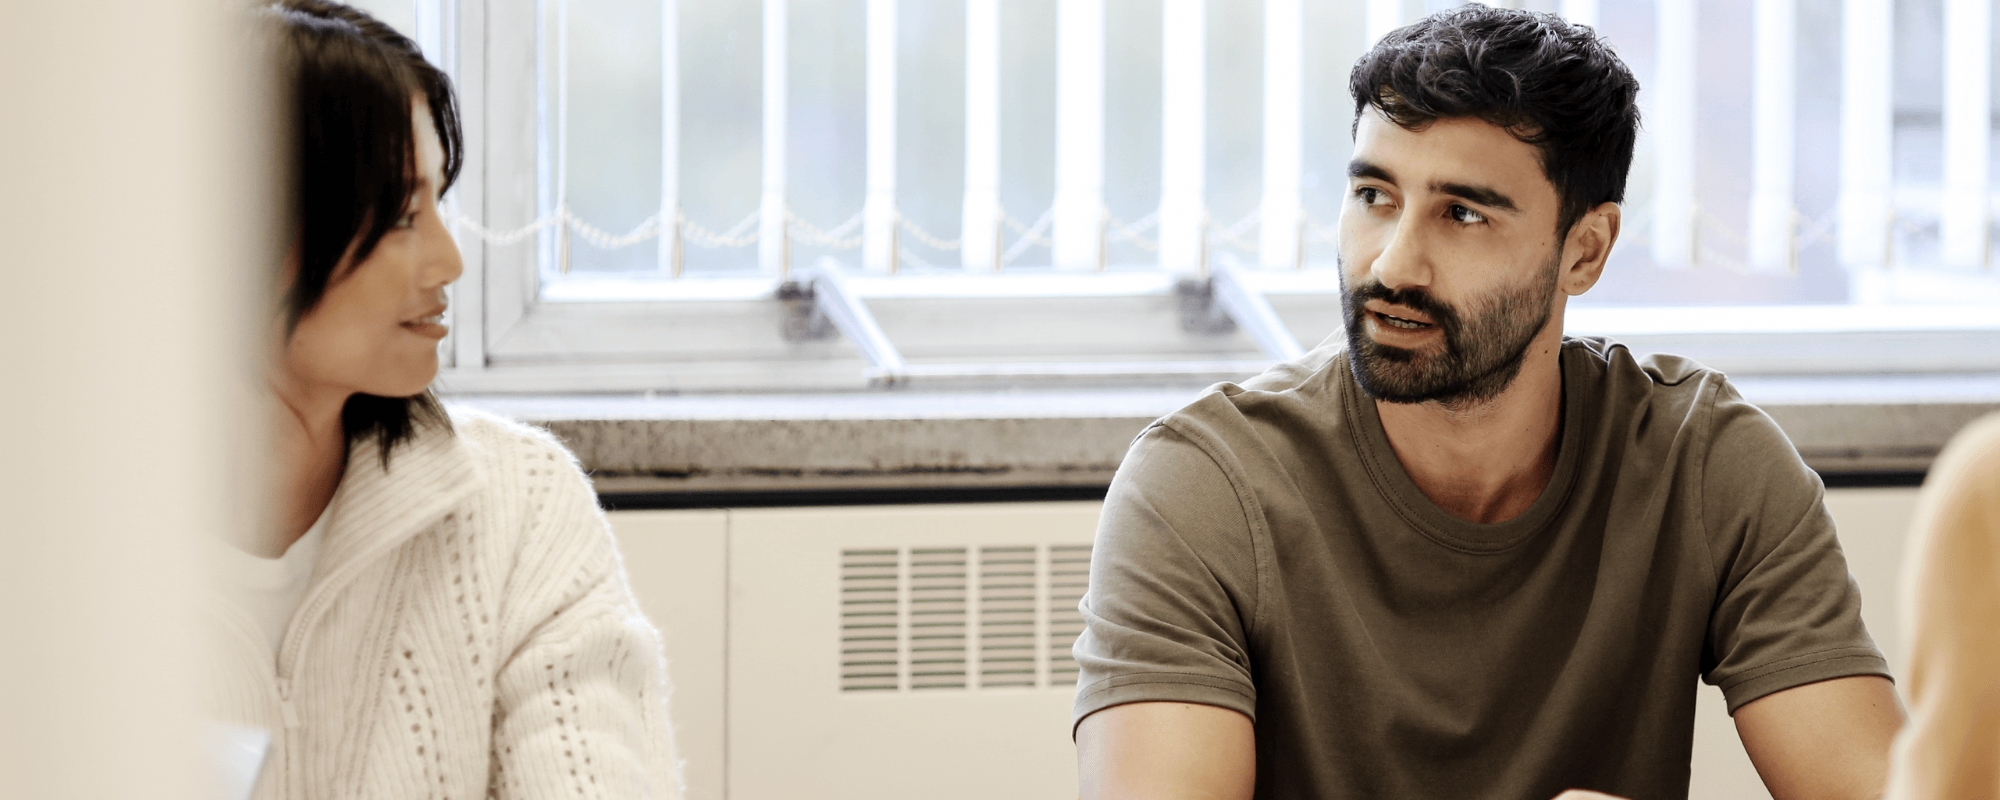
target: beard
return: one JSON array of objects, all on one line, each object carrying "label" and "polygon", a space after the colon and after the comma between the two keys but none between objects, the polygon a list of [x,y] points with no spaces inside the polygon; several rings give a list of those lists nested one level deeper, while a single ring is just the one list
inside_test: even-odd
[{"label": "beard", "polygon": [[[1474,300],[1465,313],[1417,287],[1391,291],[1374,277],[1350,289],[1343,263],[1341,271],[1343,312],[1345,316],[1350,368],[1360,388],[1370,397],[1385,402],[1408,404],[1434,402],[1461,409],[1478,405],[1499,396],[1519,374],[1528,347],[1547,323],[1557,285],[1560,248],[1536,276]],[[1441,330],[1442,347],[1418,350],[1382,345],[1369,338],[1365,332],[1366,302],[1377,299],[1425,313]]]}]

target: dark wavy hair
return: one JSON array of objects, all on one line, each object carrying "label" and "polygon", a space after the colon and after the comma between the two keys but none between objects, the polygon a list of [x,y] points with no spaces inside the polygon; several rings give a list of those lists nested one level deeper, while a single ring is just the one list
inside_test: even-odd
[{"label": "dark wavy hair", "polygon": [[1505,129],[1540,152],[1543,171],[1560,198],[1557,233],[1564,236],[1589,209],[1604,202],[1622,202],[1641,119],[1637,105],[1638,82],[1612,48],[1589,27],[1570,23],[1553,14],[1468,5],[1437,13],[1387,34],[1357,62],[1349,76],[1357,129],[1361,114],[1371,105],[1397,125],[1416,132],[1437,119],[1476,118]]},{"label": "dark wavy hair", "polygon": [[[279,89],[288,141],[283,149],[290,178],[287,221],[297,254],[296,272],[281,299],[288,334],[323,297],[341,265],[363,263],[406,210],[417,180],[411,99],[416,94],[426,99],[443,151],[443,192],[454,182],[462,166],[464,147],[455,96],[448,76],[425,60],[416,43],[361,10],[327,0],[278,0],[262,10],[273,26]],[[429,389],[411,397],[351,396],[342,409],[343,430],[349,444],[374,436],[386,469],[391,448],[411,437],[418,425],[435,424],[450,429],[449,416]]]}]

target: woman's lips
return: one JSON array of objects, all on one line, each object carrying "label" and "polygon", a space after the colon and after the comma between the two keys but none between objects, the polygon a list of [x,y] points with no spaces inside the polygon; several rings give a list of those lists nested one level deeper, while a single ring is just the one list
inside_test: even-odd
[{"label": "woman's lips", "polygon": [[443,339],[448,333],[450,328],[442,323],[443,314],[441,312],[413,320],[404,322],[400,325],[410,331],[419,335],[435,339]]}]

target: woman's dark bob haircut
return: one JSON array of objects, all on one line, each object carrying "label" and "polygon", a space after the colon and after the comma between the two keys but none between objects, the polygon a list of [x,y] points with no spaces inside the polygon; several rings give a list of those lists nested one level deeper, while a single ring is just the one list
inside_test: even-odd
[{"label": "woman's dark bob haircut", "polygon": [[[279,0],[262,11],[275,27],[275,48],[289,171],[289,240],[295,243],[296,271],[281,296],[288,335],[347,269],[364,262],[406,209],[417,181],[412,97],[425,99],[443,150],[443,193],[455,181],[463,162],[463,141],[453,89],[447,76],[425,60],[415,43],[362,11],[327,0]],[[342,424],[349,445],[370,437],[377,439],[385,468],[391,448],[409,438],[420,424],[450,426],[449,417],[429,390],[412,397],[352,396],[343,407]]]},{"label": "woman's dark bob haircut", "polygon": [[1639,84],[1611,47],[1586,26],[1572,24],[1553,14],[1492,8],[1475,4],[1440,12],[1387,34],[1357,62],[1349,77],[1357,128],[1361,113],[1372,106],[1397,125],[1416,132],[1437,119],[1473,117],[1501,127],[1540,151],[1543,170],[1560,199],[1557,233],[1564,236],[1588,210],[1604,202],[1622,202],[1640,121],[1636,100]]}]

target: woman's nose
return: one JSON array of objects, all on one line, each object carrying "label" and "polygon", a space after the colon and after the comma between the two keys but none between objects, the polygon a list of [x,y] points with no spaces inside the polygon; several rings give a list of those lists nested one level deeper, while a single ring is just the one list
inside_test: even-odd
[{"label": "woman's nose", "polygon": [[424,255],[424,278],[426,285],[440,286],[451,284],[463,274],[463,261],[454,239],[443,221],[439,219],[427,240]]}]

